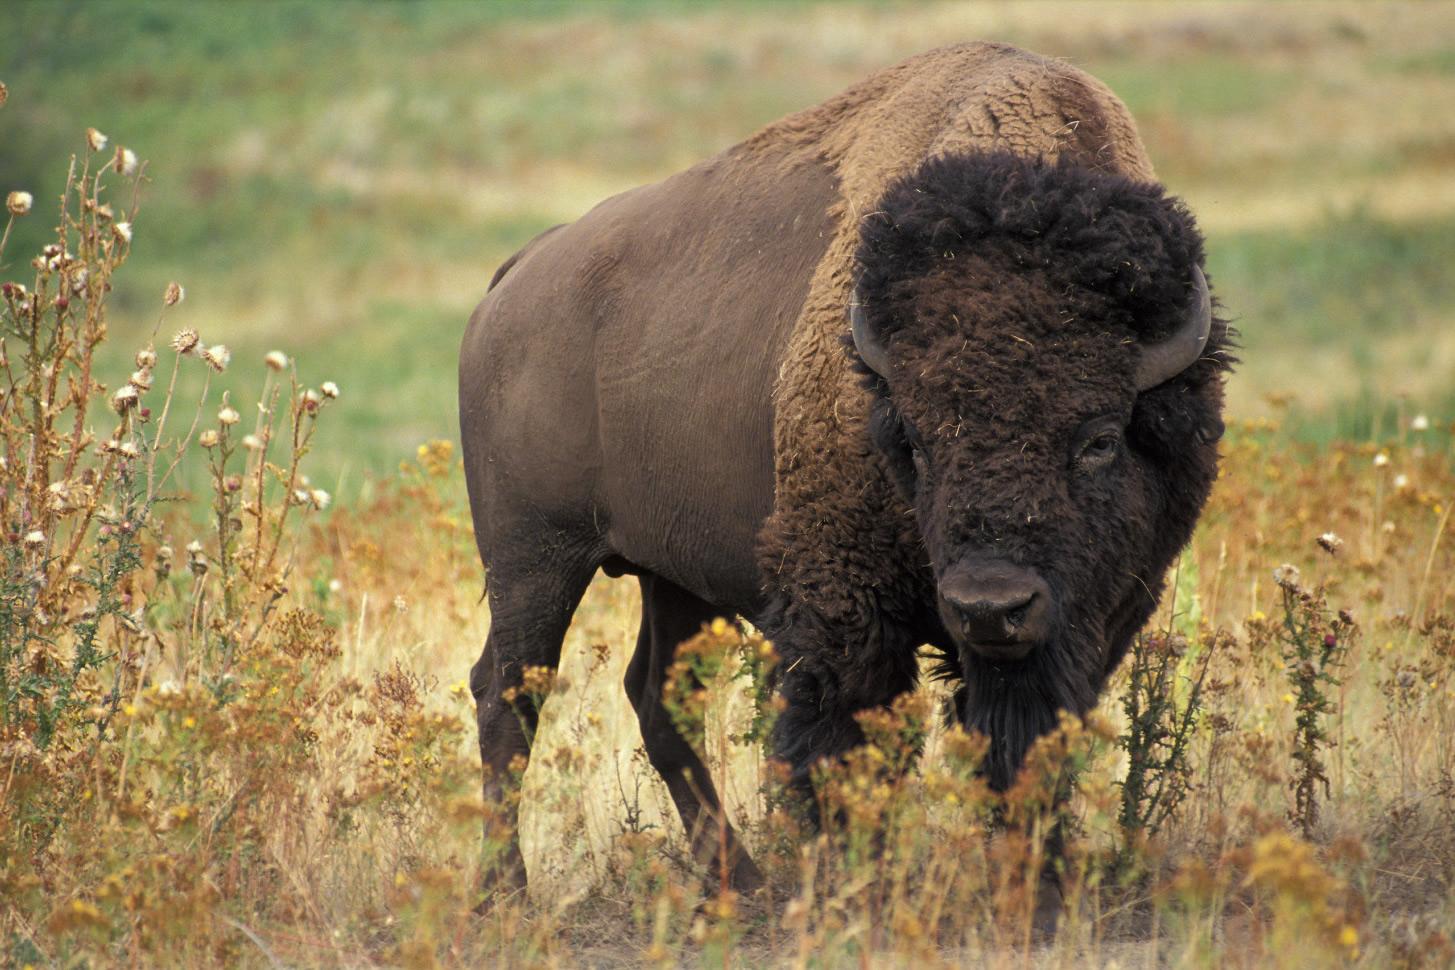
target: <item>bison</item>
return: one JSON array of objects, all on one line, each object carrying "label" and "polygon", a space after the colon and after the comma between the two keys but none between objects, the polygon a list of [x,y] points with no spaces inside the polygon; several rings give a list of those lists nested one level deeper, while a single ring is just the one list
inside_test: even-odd
[{"label": "bison", "polygon": [[[993,787],[1008,787],[1029,745],[1065,712],[1085,713],[1153,610],[1170,564],[1189,538],[1215,476],[1230,328],[1213,314],[1200,235],[1189,211],[1158,184],[1126,107],[1101,83],[1064,63],[996,43],[941,47],[874,75],[825,103],[788,117],[685,172],[606,200],[575,222],[542,233],[498,269],[463,338],[459,375],[461,434],[471,509],[486,577],[492,626],[471,677],[488,798],[503,795],[512,761],[528,754],[536,711],[513,696],[527,665],[556,666],[571,614],[596,571],[640,578],[642,626],[625,680],[650,761],[664,779],[700,859],[724,861],[733,885],[752,889],[762,878],[727,823],[701,755],[677,732],[659,694],[676,646],[716,617],[747,617],[771,638],[782,658],[775,750],[802,789],[814,765],[863,741],[854,716],[916,687],[920,646],[929,644],[956,683],[955,716],[991,740],[985,771]],[[505,878],[523,885],[525,868],[512,844]]]}]

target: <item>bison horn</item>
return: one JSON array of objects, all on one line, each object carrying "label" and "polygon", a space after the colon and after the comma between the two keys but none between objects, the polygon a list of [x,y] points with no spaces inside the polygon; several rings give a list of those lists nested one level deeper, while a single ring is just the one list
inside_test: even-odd
[{"label": "bison horn", "polygon": [[869,324],[857,288],[852,293],[849,304],[849,312],[853,342],[856,350],[864,364],[877,374],[887,377],[890,370],[887,349],[874,332]]},{"label": "bison horn", "polygon": [[1135,380],[1138,392],[1150,390],[1181,373],[1199,358],[1210,337],[1212,320],[1211,297],[1206,279],[1200,268],[1194,264],[1191,273],[1195,291],[1187,317],[1175,332],[1159,342],[1143,346]]}]

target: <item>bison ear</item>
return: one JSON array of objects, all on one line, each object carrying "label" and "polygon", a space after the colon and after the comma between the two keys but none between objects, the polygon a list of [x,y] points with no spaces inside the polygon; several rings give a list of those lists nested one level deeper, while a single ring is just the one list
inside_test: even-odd
[{"label": "bison ear", "polygon": [[868,430],[871,443],[883,455],[892,481],[901,498],[911,506],[915,500],[916,476],[911,447],[898,411],[886,396],[877,395],[871,406],[868,423]]},{"label": "bison ear", "polygon": [[887,349],[869,323],[857,286],[851,293],[849,304],[849,315],[853,342],[856,351],[864,364],[881,377],[887,378],[890,368]]}]

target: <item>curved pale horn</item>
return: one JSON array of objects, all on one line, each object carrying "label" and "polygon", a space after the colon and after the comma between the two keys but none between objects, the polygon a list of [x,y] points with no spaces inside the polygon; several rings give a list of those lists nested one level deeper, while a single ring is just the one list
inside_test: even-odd
[{"label": "curved pale horn", "polygon": [[1163,383],[1179,374],[1194,363],[1201,355],[1210,337],[1212,321],[1211,297],[1205,277],[1200,268],[1194,265],[1191,272],[1195,292],[1185,321],[1176,331],[1160,341],[1143,346],[1134,384],[1139,392],[1146,391]]},{"label": "curved pale horn", "polygon": [[872,331],[856,288],[850,295],[849,310],[852,335],[855,348],[863,362],[877,374],[887,377],[890,369],[887,349]]}]

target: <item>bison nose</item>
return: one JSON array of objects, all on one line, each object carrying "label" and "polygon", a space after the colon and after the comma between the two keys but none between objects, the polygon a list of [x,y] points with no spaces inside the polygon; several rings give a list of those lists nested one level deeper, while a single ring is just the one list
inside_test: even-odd
[{"label": "bison nose", "polygon": [[1020,660],[1049,635],[1051,604],[1050,587],[1034,572],[1002,561],[957,567],[940,583],[940,596],[946,621],[968,647],[988,660]]}]

